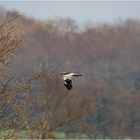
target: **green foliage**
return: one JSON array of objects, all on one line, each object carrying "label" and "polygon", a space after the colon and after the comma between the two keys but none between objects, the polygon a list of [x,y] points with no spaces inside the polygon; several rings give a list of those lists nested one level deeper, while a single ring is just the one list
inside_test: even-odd
[{"label": "green foliage", "polygon": [[28,135],[26,131],[22,131],[8,130],[3,131],[5,130],[2,131],[1,129],[0,134],[0,139],[23,139],[28,138]]}]

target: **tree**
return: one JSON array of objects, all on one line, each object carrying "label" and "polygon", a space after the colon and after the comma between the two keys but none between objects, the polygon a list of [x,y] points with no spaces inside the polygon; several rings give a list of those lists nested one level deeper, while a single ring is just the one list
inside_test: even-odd
[{"label": "tree", "polygon": [[[60,83],[62,83],[58,77],[51,72],[43,72],[39,71],[41,72],[36,72],[32,74],[28,78],[26,82],[24,87],[28,87],[29,88],[24,89],[22,94],[18,94],[17,98],[18,98],[17,102],[11,102],[12,107],[15,113],[16,111],[18,118],[17,119],[15,123],[16,123],[21,127],[17,129],[19,130],[23,130],[24,129],[28,131],[28,134],[30,134],[30,138],[38,138],[40,139],[51,138],[55,137],[56,132],[58,132],[61,130],[67,129],[71,127],[73,125],[82,125],[81,120],[88,115],[91,110],[91,104],[90,99],[86,96],[78,94],[80,93],[73,92],[69,93],[63,89],[63,85]],[[22,96],[23,98],[20,97]]]},{"label": "tree", "polygon": [[15,17],[9,20],[2,23],[0,23],[0,53],[1,51],[0,56],[0,64],[7,64],[10,60],[12,55],[15,53],[16,49],[20,47],[21,45],[21,40],[20,40],[18,35],[17,35],[16,31],[18,27],[15,23],[14,21],[16,20],[19,15],[16,15]]},{"label": "tree", "polygon": [[11,114],[12,113],[11,108],[9,105],[13,97],[13,93],[15,89],[14,90],[16,83],[16,79],[13,75],[12,77],[9,72],[5,70],[5,65],[6,65],[11,62],[12,62],[12,55],[17,51],[15,50],[21,46],[21,41],[16,31],[18,27],[15,22],[15,21],[19,16],[20,15],[15,15],[14,17],[10,19],[0,23],[0,65],[1,63],[0,68],[0,106],[1,110],[0,115],[0,121],[1,129],[6,129],[9,127],[10,123],[9,114]]}]

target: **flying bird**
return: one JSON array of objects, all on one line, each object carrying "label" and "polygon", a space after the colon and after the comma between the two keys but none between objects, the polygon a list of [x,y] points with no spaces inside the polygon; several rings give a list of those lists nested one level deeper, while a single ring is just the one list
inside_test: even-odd
[{"label": "flying bird", "polygon": [[61,72],[61,74],[63,77],[65,87],[69,90],[73,89],[72,88],[72,81],[73,77],[83,76],[80,74],[69,72]]}]

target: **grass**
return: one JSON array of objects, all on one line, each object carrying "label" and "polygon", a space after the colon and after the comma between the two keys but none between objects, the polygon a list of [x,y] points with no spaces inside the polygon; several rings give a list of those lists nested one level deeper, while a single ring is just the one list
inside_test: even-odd
[{"label": "grass", "polygon": [[[1,130],[0,133],[0,139],[31,139],[31,138],[28,132],[26,131],[22,131],[8,130],[4,130],[6,131]],[[55,132],[55,134],[54,138],[61,139],[65,139],[69,138],[74,139],[87,139],[91,138],[86,134],[82,133],[69,133],[67,134],[63,132]],[[104,138],[101,134],[100,136],[96,137],[96,139],[109,139],[111,138],[105,137]],[[36,140],[35,131],[34,133],[34,137]],[[125,138],[129,139],[131,138],[127,137]],[[93,135],[92,136],[93,138]]]},{"label": "grass", "polygon": [[[27,131],[22,131],[8,130],[4,130],[6,131],[1,130],[0,133],[0,139],[12,139],[10,138],[15,139],[23,139],[30,138],[30,137]],[[82,139],[90,138],[85,134],[75,133],[71,133],[67,134],[63,132],[56,132],[55,136],[54,137],[59,139],[68,138],[84,138]]]},{"label": "grass", "polygon": [[5,130],[1,130],[0,133],[0,139],[4,139],[17,138],[15,139],[22,138],[27,138],[28,135],[26,131],[22,131],[8,130],[3,131]]}]

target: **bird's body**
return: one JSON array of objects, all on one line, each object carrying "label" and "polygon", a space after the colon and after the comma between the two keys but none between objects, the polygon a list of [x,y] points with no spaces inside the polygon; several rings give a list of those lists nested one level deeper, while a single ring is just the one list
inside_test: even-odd
[{"label": "bird's body", "polygon": [[71,90],[72,88],[72,81],[73,77],[83,76],[80,74],[68,72],[61,72],[62,77],[63,75],[64,84],[68,90]]}]

